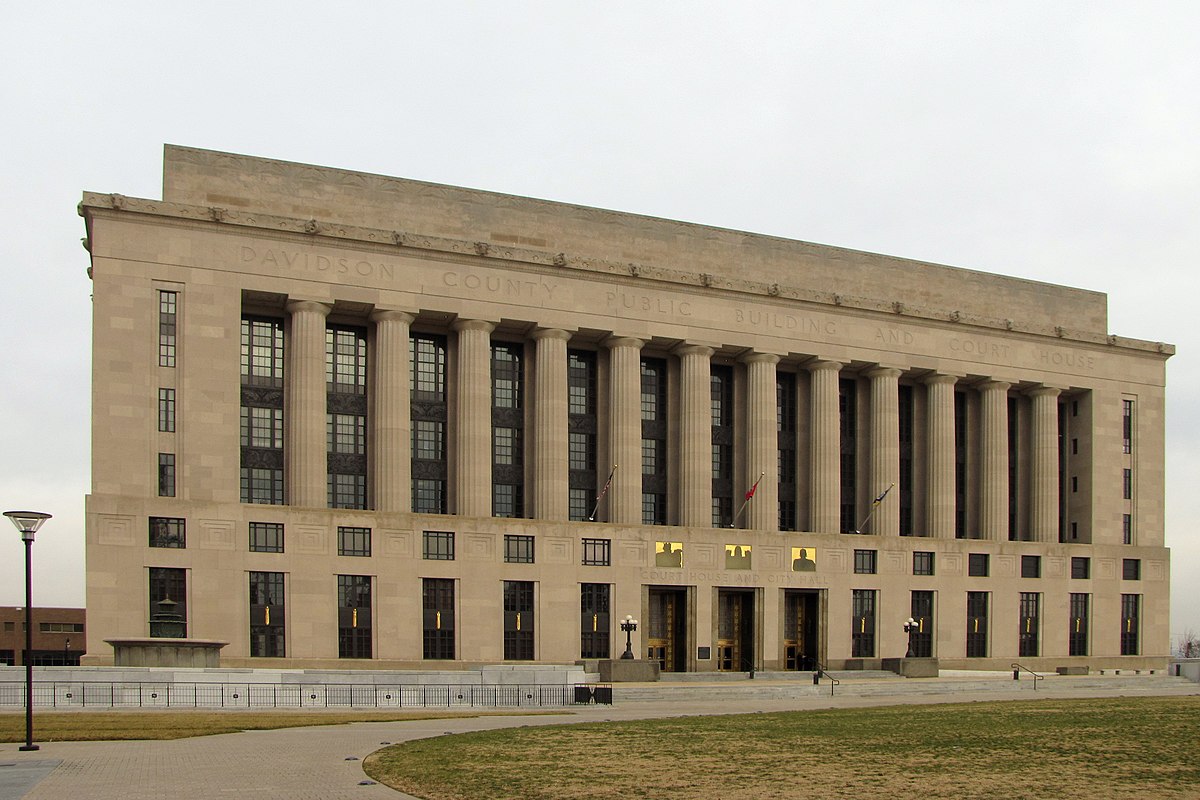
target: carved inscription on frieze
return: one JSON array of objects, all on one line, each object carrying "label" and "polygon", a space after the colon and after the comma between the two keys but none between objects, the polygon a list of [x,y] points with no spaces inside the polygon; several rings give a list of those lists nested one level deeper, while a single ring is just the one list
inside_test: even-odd
[{"label": "carved inscription on frieze", "polygon": [[615,312],[628,311],[668,316],[692,316],[693,312],[692,302],[667,297],[646,295],[640,293],[615,290],[606,293],[605,297],[608,309]]},{"label": "carved inscription on frieze", "polygon": [[506,277],[495,275],[479,275],[472,273],[461,273],[448,271],[443,274],[443,284],[448,287],[465,289],[473,292],[486,293],[509,298],[543,301],[559,300],[562,294],[560,285],[540,279]]},{"label": "carved inscription on frieze", "polygon": [[814,334],[832,336],[839,334],[836,323],[831,320],[822,320],[769,310],[747,309],[734,309],[735,321],[739,327],[750,327],[770,331],[775,331],[799,334]]},{"label": "carved inscription on frieze", "polygon": [[373,261],[357,257],[328,256],[320,254],[282,248],[269,248],[253,247],[242,245],[239,256],[243,264],[253,264],[274,269],[286,269],[333,276],[354,276],[362,278],[383,278],[389,280],[394,280],[396,272],[395,264],[383,261]]}]

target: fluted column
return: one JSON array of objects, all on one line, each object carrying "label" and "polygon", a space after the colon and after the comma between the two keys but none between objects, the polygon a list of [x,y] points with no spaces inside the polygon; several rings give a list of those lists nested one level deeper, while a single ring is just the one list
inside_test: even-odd
[{"label": "fluted column", "polygon": [[324,303],[296,300],[286,304],[290,315],[290,336],[287,349],[287,384],[286,455],[289,504],[294,506],[322,508],[328,505],[327,475],[325,348],[326,318],[331,307]]},{"label": "fluted column", "polygon": [[491,517],[492,468],[491,391],[490,335],[496,326],[489,321],[459,319],[452,327],[458,333],[457,364],[457,395],[455,452],[457,513],[462,516]]},{"label": "fluted column", "polygon": [[869,492],[876,497],[889,487],[893,487],[883,502],[876,508],[865,532],[893,536],[899,534],[899,448],[898,381],[901,371],[895,368],[879,367],[868,372],[871,392],[870,443],[870,479]]},{"label": "fluted column", "polygon": [[981,397],[982,449],[982,471],[980,505],[980,534],[983,539],[999,541],[1008,539],[1009,468],[1008,459],[1008,418],[1007,395],[1010,384],[1006,382],[990,380],[979,384]]},{"label": "fluted column", "polygon": [[840,531],[841,478],[840,449],[839,377],[842,364],[832,361],[818,361],[807,365],[811,375],[810,422],[809,498],[810,508],[809,531],[821,533],[835,533]]},{"label": "fluted column", "polygon": [[955,514],[956,510],[954,386],[957,379],[950,375],[935,374],[927,377],[924,381],[928,389],[928,448],[926,486],[927,492],[927,536],[939,538],[955,538]]},{"label": "fluted column", "polygon": [[568,464],[567,343],[571,333],[560,329],[540,329],[531,336],[536,341],[535,364],[534,408],[535,426],[533,516],[540,519],[560,521],[568,520]]},{"label": "fluted column", "polygon": [[1058,388],[1042,386],[1029,391],[1032,398],[1032,441],[1031,500],[1030,539],[1039,542],[1054,542],[1058,540],[1059,520],[1059,490],[1058,397],[1061,392]]},{"label": "fluted column", "polygon": [[609,396],[608,429],[611,465],[601,464],[599,471],[606,475],[612,464],[618,465],[612,484],[597,513],[597,519],[625,525],[635,525],[641,523],[642,480],[640,392],[642,340],[628,337],[613,337],[604,342],[609,349]]},{"label": "fluted column", "polygon": [[[776,354],[754,353],[742,358],[747,366],[747,421],[746,484],[747,490],[758,481],[758,488],[746,508],[744,527],[756,530],[777,531],[779,518],[778,495],[778,443],[776,366],[780,359]],[[735,496],[735,503],[741,501]]]},{"label": "fluted column", "polygon": [[681,360],[680,445],[680,525],[687,527],[712,527],[712,456],[711,357],[714,351],[710,346],[685,344],[675,349]]},{"label": "fluted column", "polygon": [[378,310],[370,317],[376,325],[375,336],[373,403],[373,419],[369,428],[372,445],[373,486],[375,509],[384,512],[411,512],[411,469],[410,352],[409,333],[414,314],[395,310]]}]

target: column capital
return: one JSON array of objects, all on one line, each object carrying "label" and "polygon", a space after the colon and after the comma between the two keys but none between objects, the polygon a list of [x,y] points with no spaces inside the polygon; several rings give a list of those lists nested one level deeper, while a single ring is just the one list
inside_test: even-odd
[{"label": "column capital", "polygon": [[629,347],[639,350],[645,345],[645,340],[635,337],[613,335],[605,339],[602,343],[605,347],[611,349],[619,347]]},{"label": "column capital", "polygon": [[468,331],[480,331],[484,333],[489,334],[495,330],[497,323],[486,320],[459,318],[452,323],[451,328],[457,332]]},{"label": "column capital", "polygon": [[370,314],[370,320],[374,322],[393,321],[398,321],[410,324],[416,319],[416,313],[404,310],[384,309],[377,308]]},{"label": "column capital", "polygon": [[777,354],[761,352],[750,352],[740,357],[739,361],[749,364],[756,363],[778,364],[782,357]]},{"label": "column capital", "polygon": [[320,314],[323,317],[327,317],[332,308],[331,304],[317,301],[305,300],[297,300],[288,300],[286,304],[286,309],[289,313],[308,312]]},{"label": "column capital", "polygon": [[845,366],[842,362],[831,360],[815,360],[803,365],[809,372],[826,371],[824,370],[839,372]]},{"label": "column capital", "polygon": [[1008,381],[992,379],[989,378],[981,381],[975,385],[981,391],[991,391],[1006,392],[1014,385]]},{"label": "column capital", "polygon": [[557,339],[563,341],[568,341],[571,337],[572,331],[556,328],[537,328],[529,337],[537,342],[544,339]]},{"label": "column capital", "polygon": [[706,345],[683,342],[672,348],[672,352],[681,357],[692,355],[697,355],[706,358],[711,358],[715,352],[714,348]]},{"label": "column capital", "polygon": [[1045,384],[1033,387],[1027,390],[1026,394],[1032,397],[1057,397],[1065,390],[1061,387]]},{"label": "column capital", "polygon": [[899,378],[903,372],[900,368],[881,365],[875,367],[866,371],[867,377],[872,379],[881,378]]},{"label": "column capital", "polygon": [[931,373],[921,379],[921,382],[927,385],[947,385],[954,386],[961,376],[939,373]]}]

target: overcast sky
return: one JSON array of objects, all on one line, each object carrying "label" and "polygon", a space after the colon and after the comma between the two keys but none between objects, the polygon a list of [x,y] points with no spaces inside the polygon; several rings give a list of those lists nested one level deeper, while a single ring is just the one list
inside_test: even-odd
[{"label": "overcast sky", "polygon": [[[1178,345],[1168,365],[1167,542],[1172,549],[1173,634],[1200,629],[1200,538],[1193,529],[1200,448],[1196,254],[1200,249],[1200,3],[726,2],[558,3],[4,3],[0,10],[0,287],[4,388],[0,395],[0,508],[52,512],[35,546],[35,605],[83,605],[83,498],[89,487],[90,287],[77,203],[83,190],[160,198],[163,142],[400,176],[709,224],[1106,291],[1111,333]],[[21,543],[15,530],[0,534],[0,605],[23,605]]]}]

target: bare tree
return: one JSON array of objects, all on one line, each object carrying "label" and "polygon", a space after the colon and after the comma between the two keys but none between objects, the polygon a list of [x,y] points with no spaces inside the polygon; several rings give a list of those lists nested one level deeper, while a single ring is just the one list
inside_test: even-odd
[{"label": "bare tree", "polygon": [[1200,636],[1192,629],[1188,627],[1182,635],[1179,642],[1178,655],[1185,658],[1200,658]]}]

